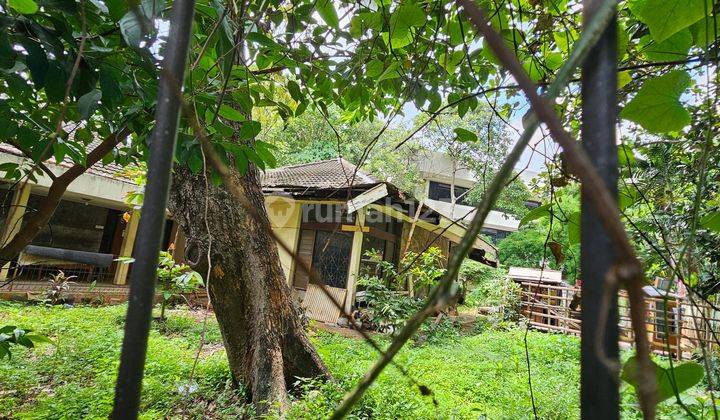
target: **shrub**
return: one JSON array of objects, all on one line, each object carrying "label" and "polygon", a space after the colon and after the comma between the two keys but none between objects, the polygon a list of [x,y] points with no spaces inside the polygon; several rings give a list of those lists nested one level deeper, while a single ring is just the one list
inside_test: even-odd
[{"label": "shrub", "polygon": [[413,295],[405,289],[408,284],[413,284],[414,291],[424,292],[433,287],[445,271],[442,266],[444,259],[440,250],[433,246],[420,255],[408,252],[401,261],[399,270],[392,263],[382,260],[382,256],[378,252],[368,251],[365,256],[376,265],[372,273],[363,273],[358,280],[358,285],[363,288],[362,299],[366,306],[365,316],[370,322],[370,327],[380,331],[391,332],[401,325],[421,307],[423,300]]},{"label": "shrub", "polygon": [[157,273],[158,283],[162,298],[160,319],[165,320],[165,310],[171,300],[181,298],[183,293],[191,293],[197,291],[203,284],[203,280],[201,275],[191,269],[188,265],[176,263],[172,255],[168,252],[164,251],[160,253]]},{"label": "shrub", "polygon": [[497,308],[498,318],[493,321],[517,321],[519,317],[520,305],[520,286],[508,278],[506,269],[495,268],[470,260],[466,260],[461,267],[460,274],[460,279],[465,290],[465,304],[474,307],[490,307]]}]

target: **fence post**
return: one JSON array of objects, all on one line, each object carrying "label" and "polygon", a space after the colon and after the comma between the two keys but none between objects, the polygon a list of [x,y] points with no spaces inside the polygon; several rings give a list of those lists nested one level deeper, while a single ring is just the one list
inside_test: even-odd
[{"label": "fence post", "polygon": [[[603,287],[606,272],[615,262],[616,250],[587,196],[587,190],[581,188],[581,265],[582,281],[581,378],[581,416],[585,419],[619,419],[619,402],[618,379],[600,359],[597,349],[601,347],[608,358],[618,359],[618,310],[616,294],[612,297],[604,333],[600,338],[602,342],[598,343],[597,327],[604,294]],[[590,53],[582,68],[582,144],[609,190],[617,197],[617,151],[615,129],[617,110],[616,100],[617,80],[617,65],[616,18],[614,18]],[[588,22],[602,2],[598,0],[584,0],[584,23]]]},{"label": "fence post", "polygon": [[150,144],[147,181],[135,249],[136,260],[131,275],[129,299],[122,350],[112,415],[113,419],[136,419],[138,415],[147,344],[155,293],[155,286],[159,253],[164,226],[171,172],[181,105],[179,90],[183,83],[194,13],[195,0],[174,0],[169,36],[165,47],[157,99],[155,125]]}]

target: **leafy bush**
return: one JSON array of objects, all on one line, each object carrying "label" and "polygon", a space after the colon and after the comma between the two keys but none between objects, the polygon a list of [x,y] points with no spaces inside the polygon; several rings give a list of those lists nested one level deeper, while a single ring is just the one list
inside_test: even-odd
[{"label": "leafy bush", "polygon": [[158,284],[162,297],[160,318],[164,320],[166,307],[171,300],[181,297],[183,293],[191,293],[197,291],[203,284],[203,280],[201,275],[191,269],[188,265],[184,264],[176,263],[172,255],[168,252],[164,251],[160,253],[157,275],[158,279]]},{"label": "leafy bush", "polygon": [[517,321],[519,317],[520,305],[520,286],[511,280],[507,275],[507,270],[500,268],[495,268],[470,260],[466,260],[461,267],[460,278],[465,290],[465,305],[475,307],[495,307],[499,316],[495,321]]},{"label": "leafy bush", "polygon": [[382,331],[391,331],[405,323],[407,319],[421,307],[422,299],[414,296],[406,290],[407,285],[412,284],[415,290],[425,291],[434,286],[445,271],[442,265],[444,259],[440,250],[435,247],[431,247],[422,254],[418,255],[409,251],[400,262],[400,271],[391,263],[383,260],[380,254],[371,250],[366,253],[366,257],[374,264],[375,268],[372,273],[365,273],[360,276],[358,284],[363,290],[362,299],[367,309],[365,313],[373,328]]},{"label": "leafy bush", "polygon": [[6,357],[10,360],[12,356],[11,347],[17,346],[21,346],[29,349],[34,348],[36,344],[45,343],[53,344],[51,340],[44,336],[35,334],[30,334],[32,330],[23,329],[13,325],[7,325],[0,328],[0,360]]}]

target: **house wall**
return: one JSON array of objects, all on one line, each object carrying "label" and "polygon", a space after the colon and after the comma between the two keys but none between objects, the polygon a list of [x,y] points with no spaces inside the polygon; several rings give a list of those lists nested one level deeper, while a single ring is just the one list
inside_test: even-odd
[{"label": "house wall", "polygon": [[301,218],[301,202],[286,197],[269,195],[265,197],[265,205],[272,228],[280,241],[287,246],[292,253],[287,252],[281,245],[278,248],[281,265],[284,271],[288,284],[292,284],[292,275],[295,263],[292,255],[297,249]]},{"label": "house wall", "polygon": [[[445,237],[436,238],[437,234],[431,232],[417,225],[414,230],[411,239],[409,235],[412,224],[411,222],[405,222],[403,226],[401,244],[401,252],[407,250],[414,253],[420,253],[424,251],[429,247],[435,247],[440,249],[447,262],[449,255],[449,249],[451,241]],[[408,246],[408,238],[410,241]]]},{"label": "house wall", "polygon": [[[100,252],[101,245],[106,225],[109,210],[106,208],[72,201],[62,200],[59,204],[48,224],[41,229],[37,236],[33,239],[32,244],[42,246],[92,252]],[[43,197],[31,195],[27,205],[29,209],[37,208]]]},{"label": "house wall", "polygon": [[[438,226],[421,220],[418,220],[416,230],[420,228],[432,234],[431,236],[439,235],[458,244],[465,233],[465,228],[453,223],[445,217],[441,217]],[[367,207],[372,208],[392,216],[400,220],[407,222],[412,222],[412,217],[406,215],[391,207],[372,204]],[[491,245],[476,237],[473,247],[477,249],[483,249],[486,253],[486,258],[492,261],[497,261],[497,250]]]}]

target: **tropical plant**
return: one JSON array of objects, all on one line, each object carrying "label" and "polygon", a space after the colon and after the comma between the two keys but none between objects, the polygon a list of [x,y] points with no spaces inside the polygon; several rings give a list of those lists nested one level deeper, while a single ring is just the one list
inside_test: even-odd
[{"label": "tropical plant", "polygon": [[54,345],[53,341],[44,336],[36,334],[31,334],[32,330],[19,328],[13,325],[7,325],[0,328],[0,360],[6,357],[9,359],[12,357],[11,346],[20,346],[28,348],[32,348],[41,343],[49,343]]},{"label": "tropical plant", "polygon": [[[422,298],[416,297],[417,290],[426,290],[434,285],[445,271],[442,265],[444,258],[440,250],[436,247],[431,247],[422,254],[418,254],[411,252],[406,253],[400,264],[400,269],[390,262],[383,260],[381,254],[372,250],[366,252],[366,259],[374,265],[374,272],[361,274],[357,284],[362,290],[362,302],[366,305],[368,316],[373,327],[383,331],[392,331],[403,324],[422,304]],[[412,284],[413,291],[409,290]]]},{"label": "tropical plant", "polygon": [[157,273],[158,281],[158,286],[162,298],[161,305],[160,319],[165,321],[165,309],[171,303],[173,299],[181,298],[187,300],[183,294],[195,292],[204,285],[202,276],[187,265],[175,261],[171,253],[164,251],[160,253]]},{"label": "tropical plant", "polygon": [[65,299],[65,295],[70,289],[72,284],[76,283],[70,280],[78,277],[76,276],[66,276],[64,272],[59,269],[57,274],[50,276],[47,282],[48,286],[46,290],[46,301],[52,304],[57,304]]},{"label": "tropical plant", "polygon": [[521,287],[507,276],[507,269],[491,267],[471,260],[466,260],[461,267],[460,277],[465,293],[464,305],[476,308],[486,308],[494,318],[493,323],[518,320],[521,302]]},{"label": "tropical plant", "polygon": [[499,260],[506,267],[514,266],[536,268],[546,267],[562,271],[570,283],[574,283],[579,274],[580,210],[579,201],[579,194],[577,184],[571,183],[564,187],[554,189],[552,193],[552,201],[527,212],[520,222],[520,229],[512,233],[498,243]]}]

